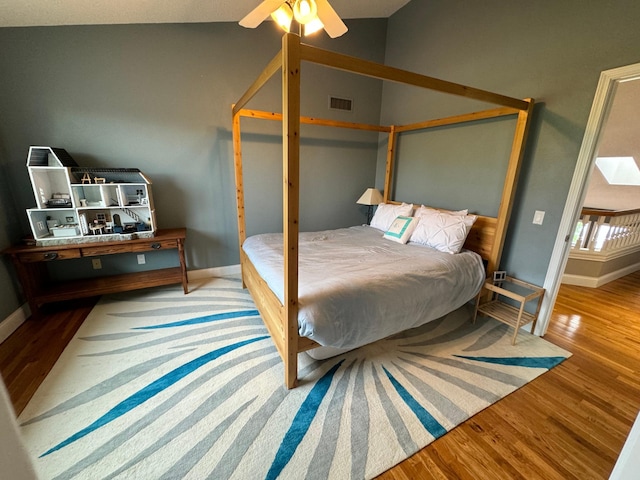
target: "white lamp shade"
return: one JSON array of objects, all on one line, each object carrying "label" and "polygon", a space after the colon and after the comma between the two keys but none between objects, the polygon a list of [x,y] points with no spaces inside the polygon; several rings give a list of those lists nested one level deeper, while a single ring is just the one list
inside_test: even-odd
[{"label": "white lamp shade", "polygon": [[368,188],[363,194],[357,201],[356,204],[367,205],[377,205],[383,202],[383,198],[381,193],[377,189],[373,188]]}]

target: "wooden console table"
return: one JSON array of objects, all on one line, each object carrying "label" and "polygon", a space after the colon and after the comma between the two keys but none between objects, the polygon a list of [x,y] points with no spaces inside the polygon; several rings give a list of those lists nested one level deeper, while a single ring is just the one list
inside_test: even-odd
[{"label": "wooden console table", "polygon": [[[13,246],[1,252],[11,257],[33,315],[37,314],[41,306],[46,303],[107,294],[171,284],[181,283],[185,294],[188,294],[188,282],[184,250],[184,243],[186,236],[186,228],[157,230],[155,237],[137,239],[48,246]],[[55,282],[49,278],[46,262],[135,252],[156,251],[177,248],[180,266],[153,270],[69,281]]]}]

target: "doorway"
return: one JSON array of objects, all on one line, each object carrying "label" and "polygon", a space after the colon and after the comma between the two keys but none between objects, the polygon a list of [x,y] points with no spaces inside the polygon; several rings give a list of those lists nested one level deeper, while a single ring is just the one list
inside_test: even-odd
[{"label": "doorway", "polygon": [[546,333],[568,258],[572,235],[586,197],[587,188],[593,169],[601,137],[609,115],[618,86],[622,83],[640,79],[640,63],[604,71],[600,76],[588,122],[586,128],[573,177],[544,283],[546,293],[540,312],[538,324],[535,333],[542,335]]}]

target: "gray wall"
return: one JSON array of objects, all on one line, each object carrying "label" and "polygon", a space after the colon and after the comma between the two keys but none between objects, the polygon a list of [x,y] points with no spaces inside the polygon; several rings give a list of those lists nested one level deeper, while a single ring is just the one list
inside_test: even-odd
[{"label": "gray wall", "polygon": [[[23,212],[16,208],[14,191],[9,174],[9,167],[6,155],[0,144],[0,249],[7,247],[13,243],[17,237],[19,239],[21,229],[19,219]],[[19,288],[8,257],[4,255],[0,257],[0,321],[13,312],[20,305]]]},{"label": "gray wall", "polygon": [[[640,30],[638,26],[640,3],[632,1],[571,1],[541,0],[536,2],[491,0],[476,2],[460,0],[413,0],[389,20],[386,55],[386,64],[519,98],[533,97],[537,102],[501,266],[511,274],[540,285],[544,280],[599,76],[602,70],[640,62]],[[415,90],[384,84],[381,119],[383,123],[403,123],[480,109],[482,104],[443,95],[416,95]],[[476,180],[475,165],[466,157],[458,168],[458,176],[465,181],[458,186],[449,185],[450,194],[429,195],[432,189],[423,194],[436,206],[475,210],[487,208],[485,195],[492,194]],[[480,134],[471,129],[470,134],[461,130],[452,149],[426,139],[418,146],[412,146],[411,155],[421,154],[435,173],[456,154],[460,142],[475,142]],[[534,210],[547,211],[543,226],[532,225]],[[504,148],[499,137],[488,137],[487,143],[501,155]],[[414,201],[419,191],[397,193]],[[381,184],[379,161],[377,184]],[[403,167],[401,157],[398,163],[398,171]],[[456,192],[463,200],[455,199]]]},{"label": "gray wall", "polygon": [[[230,108],[281,47],[281,34],[270,21],[255,30],[247,30],[234,23],[214,24],[89,26],[0,29],[0,112],[0,150],[2,186],[0,249],[30,233],[24,210],[35,205],[25,163],[29,145],[64,147],[82,167],[139,167],[152,181],[159,228],[188,227],[186,250],[189,270],[237,264],[238,256]],[[303,129],[302,199],[301,228],[308,229],[336,228],[365,222],[366,211],[354,201],[375,180],[377,134],[324,130],[318,127]],[[249,233],[281,230],[281,136],[279,123],[243,121],[243,148],[246,159],[247,217]],[[359,122],[379,122],[382,82],[303,65],[302,114]],[[316,39],[305,39],[306,43],[379,62],[384,60],[387,19],[348,21],[349,34],[333,41],[323,33]],[[18,289],[5,259],[0,266],[0,320],[19,307]],[[248,107],[280,111],[281,94],[278,77]],[[355,106],[354,113],[332,112],[327,107],[329,94],[352,98]],[[140,269],[132,257],[113,269]],[[84,274],[91,274],[88,264],[72,267]],[[147,256],[152,265],[166,261]],[[5,223],[19,222],[11,228],[5,228]]]}]

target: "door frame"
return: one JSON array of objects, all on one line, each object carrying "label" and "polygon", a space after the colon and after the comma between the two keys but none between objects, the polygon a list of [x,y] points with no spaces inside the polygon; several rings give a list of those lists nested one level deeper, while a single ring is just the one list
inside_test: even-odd
[{"label": "door frame", "polygon": [[589,181],[593,170],[602,132],[604,128],[609,115],[617,87],[621,83],[640,79],[640,63],[603,71],[599,80],[573,177],[544,283],[546,293],[541,308],[535,334],[544,335],[548,328],[551,316],[568,258],[571,239],[584,202]]}]

